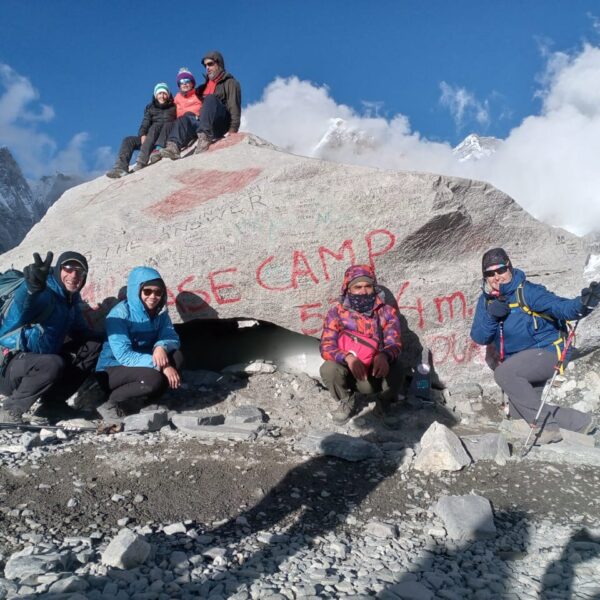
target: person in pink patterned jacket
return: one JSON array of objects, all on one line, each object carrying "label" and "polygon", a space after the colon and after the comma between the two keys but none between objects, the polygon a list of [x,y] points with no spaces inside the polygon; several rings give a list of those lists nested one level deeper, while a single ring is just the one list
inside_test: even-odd
[{"label": "person in pink patterned jacket", "polygon": [[397,360],[401,351],[401,334],[399,317],[396,308],[384,302],[383,292],[378,288],[374,271],[369,265],[353,265],[346,270],[339,301],[329,310],[324,322],[320,346],[321,356],[325,361],[319,370],[324,383],[339,404],[331,416],[336,423],[344,423],[356,413],[357,407],[355,396],[356,391],[366,395],[376,394],[376,411],[387,425],[391,419],[391,404],[396,398],[402,382],[402,374]]}]

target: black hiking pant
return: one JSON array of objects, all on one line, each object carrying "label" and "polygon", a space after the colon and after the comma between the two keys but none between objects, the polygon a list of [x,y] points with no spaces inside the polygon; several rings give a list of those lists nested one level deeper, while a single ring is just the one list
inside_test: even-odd
[{"label": "black hiking pant", "polygon": [[22,352],[15,355],[9,362],[3,375],[0,379],[0,391],[9,396],[4,402],[4,408],[23,414],[30,408],[39,397],[44,403],[64,401],[79,388],[88,375],[93,373],[102,344],[96,341],[88,341],[84,343],[70,342],[64,345],[60,354],[41,354],[30,352]]},{"label": "black hiking pant", "polygon": [[[552,377],[557,360],[556,352],[545,349],[528,349],[512,355],[497,367],[494,372],[494,377],[497,383],[508,396],[509,404],[509,413],[511,418],[524,419],[528,424],[532,424],[540,406],[542,394],[547,380]],[[538,425],[548,425],[572,431],[579,431],[590,423],[590,415],[568,407],[562,407],[546,403],[538,420]]]},{"label": "black hiking pant", "polygon": [[168,141],[174,142],[180,150],[186,147],[196,138],[199,133],[204,132],[208,136],[209,140],[215,140],[223,137],[228,130],[231,122],[230,115],[227,109],[217,97],[212,94],[204,97],[202,107],[198,117],[190,113],[178,118],[168,138]]},{"label": "black hiking pant", "polygon": [[[140,367],[116,366],[109,367],[104,371],[97,372],[96,376],[101,387],[110,395],[107,401],[103,406],[107,408],[119,405],[123,408],[131,410],[139,410],[142,406],[143,402],[158,399],[168,388],[168,381],[164,373],[152,368]],[[183,364],[183,354],[178,350],[169,353],[169,363],[179,372]]]},{"label": "black hiking pant", "polygon": [[165,147],[167,139],[175,122],[168,123],[155,123],[150,127],[143,144],[140,136],[129,136],[124,138],[121,144],[118,155],[116,166],[127,171],[133,154],[136,150],[140,151],[136,161],[145,166],[148,162],[150,154],[155,146]]}]

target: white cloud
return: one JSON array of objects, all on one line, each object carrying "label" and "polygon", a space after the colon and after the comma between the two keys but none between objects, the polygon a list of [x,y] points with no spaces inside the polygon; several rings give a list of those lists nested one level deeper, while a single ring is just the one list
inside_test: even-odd
[{"label": "white cloud", "polygon": [[56,141],[42,130],[43,124],[52,120],[55,115],[53,107],[40,102],[38,90],[33,86],[29,79],[19,74],[7,64],[0,63],[0,146],[7,146],[27,176],[35,178],[58,171],[69,174],[88,176],[92,175],[84,157],[84,146],[88,140],[88,134],[81,132],[72,137],[66,148],[60,149]]},{"label": "white cloud", "polygon": [[[587,44],[575,53],[547,53],[547,67],[538,80],[541,103],[539,114],[530,115],[511,131],[497,152],[484,160],[458,163],[449,144],[430,141],[411,129],[409,118],[401,113],[388,118],[379,116],[383,111],[379,104],[374,112],[371,105],[362,113],[335,102],[328,88],[294,78],[274,80],[265,90],[262,99],[244,110],[243,127],[294,153],[343,162],[367,165],[390,169],[423,170],[486,180],[508,193],[537,218],[581,234],[600,229],[600,48]],[[487,102],[479,102],[469,91],[441,82],[442,100],[460,124],[471,117],[485,126],[490,118]]]},{"label": "white cloud", "polygon": [[469,122],[473,120],[483,127],[487,126],[490,122],[489,109],[489,102],[486,100],[482,102],[476,99],[476,97],[464,87],[453,86],[442,80],[440,87],[442,94],[440,98],[440,103],[444,106],[448,108],[455,122],[457,129],[461,130]]}]

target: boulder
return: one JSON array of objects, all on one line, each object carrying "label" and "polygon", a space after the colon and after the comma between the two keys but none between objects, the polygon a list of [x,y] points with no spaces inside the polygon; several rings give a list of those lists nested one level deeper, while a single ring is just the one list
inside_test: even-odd
[{"label": "boulder", "polygon": [[421,449],[417,455],[413,467],[418,470],[427,473],[431,473],[445,471],[457,471],[472,462],[467,454],[459,438],[450,429],[436,421],[427,430],[423,435],[420,441]]},{"label": "boulder", "polygon": [[477,462],[481,460],[493,460],[498,464],[503,466],[510,457],[510,449],[506,439],[501,433],[488,433],[483,435],[465,436],[460,438],[473,461]]},{"label": "boulder", "polygon": [[[113,303],[133,266],[145,263],[159,269],[169,289],[169,310],[175,323],[202,318],[250,318],[268,321],[297,332],[318,337],[331,299],[338,295],[344,270],[352,263],[373,263],[390,301],[396,299],[408,323],[404,330],[407,353],[421,354],[417,340],[431,350],[436,371],[444,378],[480,379],[486,350],[472,343],[468,335],[474,304],[479,294],[481,253],[493,246],[505,246],[516,265],[560,295],[573,296],[583,287],[582,273],[588,254],[588,242],[565,231],[542,224],[518,206],[510,197],[487,183],[429,173],[387,171],[296,156],[275,147],[250,134],[239,133],[212,145],[208,152],[176,161],[165,161],[118,180],[101,177],[66,191],[19,245],[0,256],[0,271],[30,263],[33,252],[77,250],[86,254],[91,268],[83,294],[92,320]],[[593,321],[586,319],[579,338],[585,350],[584,332]],[[600,345],[600,328],[594,325],[594,344]]]},{"label": "boulder", "polygon": [[143,412],[127,416],[123,419],[124,429],[125,432],[133,431],[142,432],[151,432],[160,430],[164,426],[168,424],[168,414],[167,410],[158,410],[150,412]]},{"label": "boulder", "polygon": [[244,405],[234,409],[230,414],[225,417],[225,424],[230,425],[230,424],[249,423],[261,423],[267,420],[266,416],[262,410],[256,407],[249,405]]},{"label": "boulder", "polygon": [[374,458],[380,458],[383,454],[380,448],[374,444],[362,439],[343,434],[324,431],[312,431],[298,442],[298,447],[302,450],[311,453],[322,455],[334,456],[345,460],[354,462]]},{"label": "boulder", "polygon": [[217,413],[211,414],[194,411],[187,411],[171,415],[171,421],[176,428],[181,429],[187,428],[191,429],[200,426],[210,426],[221,425],[225,423],[225,416]]},{"label": "boulder", "polygon": [[443,521],[449,537],[455,540],[473,540],[494,537],[496,533],[491,505],[486,498],[472,494],[464,496],[441,496],[433,508],[434,513]]},{"label": "boulder", "polygon": [[4,573],[5,578],[10,580],[17,579],[21,583],[27,585],[36,585],[38,577],[50,572],[65,570],[70,564],[72,560],[72,554],[69,550],[56,553],[34,554],[35,550],[33,547],[28,547],[11,555],[5,566]]},{"label": "boulder", "polygon": [[120,530],[116,537],[112,539],[102,554],[101,559],[102,564],[123,569],[131,569],[144,563],[150,554],[151,548],[150,544],[145,540],[144,536],[138,534],[127,528]]}]

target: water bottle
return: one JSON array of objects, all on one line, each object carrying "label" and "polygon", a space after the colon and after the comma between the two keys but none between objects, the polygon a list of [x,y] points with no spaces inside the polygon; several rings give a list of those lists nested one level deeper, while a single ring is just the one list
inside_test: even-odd
[{"label": "water bottle", "polygon": [[424,403],[428,404],[432,403],[431,392],[431,368],[429,362],[429,350],[424,347],[421,358],[421,362],[417,366],[414,375],[413,374],[412,389],[413,395]]}]

